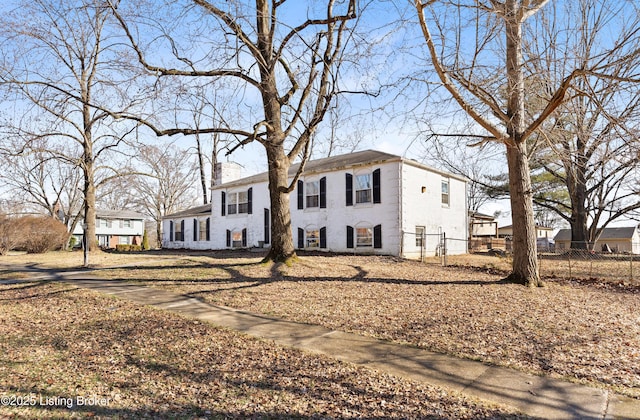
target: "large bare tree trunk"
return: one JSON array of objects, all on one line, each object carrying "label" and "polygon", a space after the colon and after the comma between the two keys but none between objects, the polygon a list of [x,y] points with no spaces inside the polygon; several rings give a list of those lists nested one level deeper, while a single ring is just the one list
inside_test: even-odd
[{"label": "large bare tree trunk", "polygon": [[281,145],[279,146],[268,146],[266,149],[269,165],[269,186],[271,210],[270,214],[272,227],[271,248],[264,261],[286,261],[295,256],[295,250],[293,246],[293,242],[291,222],[288,172],[289,168],[288,159]]},{"label": "large bare tree trunk", "polygon": [[507,147],[507,157],[509,174],[510,199],[513,224],[513,265],[512,272],[506,279],[510,281],[530,286],[540,286],[536,245],[536,237],[530,173],[527,155],[523,144]]},{"label": "large bare tree trunk", "polygon": [[522,137],[525,130],[525,111],[524,80],[522,64],[522,14],[520,2],[516,0],[508,0],[505,4],[506,62],[508,100],[507,107],[507,114],[510,118],[506,123],[507,133],[510,139],[506,140],[513,232],[513,265],[512,272],[507,279],[514,282],[531,286],[536,286],[540,285],[536,243],[535,222],[533,207],[531,181],[526,138]]}]

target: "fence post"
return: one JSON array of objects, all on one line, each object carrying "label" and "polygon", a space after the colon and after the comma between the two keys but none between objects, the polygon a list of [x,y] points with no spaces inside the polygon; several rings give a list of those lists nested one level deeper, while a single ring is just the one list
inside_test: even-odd
[{"label": "fence post", "polygon": [[443,266],[446,267],[447,265],[447,255],[446,238],[446,234],[447,233],[443,232],[442,237],[442,254],[443,254],[442,258],[443,262]]}]

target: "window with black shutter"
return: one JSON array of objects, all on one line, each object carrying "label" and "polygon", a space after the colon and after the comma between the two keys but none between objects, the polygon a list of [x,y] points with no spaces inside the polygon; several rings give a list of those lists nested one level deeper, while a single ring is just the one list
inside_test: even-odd
[{"label": "window with black shutter", "polygon": [[301,210],[302,209],[304,208],[304,183],[302,180],[298,180],[297,183],[297,209]]},{"label": "window with black shutter", "polygon": [[225,216],[226,212],[226,194],[223,190],[221,193],[221,215],[224,216]]},{"label": "window with black shutter", "polygon": [[269,209],[265,208],[264,211],[264,244],[269,244],[270,242],[270,214]]},{"label": "window with black shutter", "polygon": [[382,236],[381,225],[375,225],[373,231],[373,246],[378,249],[382,248]]},{"label": "window with black shutter", "polygon": [[352,206],[353,204],[353,175],[349,173],[345,173],[345,184],[346,182],[345,190],[346,206]]},{"label": "window with black shutter", "polygon": [[373,203],[381,203],[381,169],[377,169],[373,171]]},{"label": "window with black shutter", "polygon": [[248,214],[252,214],[252,187],[250,187],[247,192],[247,200],[248,198],[247,207],[247,212]]},{"label": "window with black shutter", "polygon": [[210,223],[210,218],[207,218],[206,221],[206,240],[209,241],[210,241],[210,232],[211,228]]},{"label": "window with black shutter", "polygon": [[174,222],[172,221],[170,221],[169,228],[169,233],[170,239],[169,237],[170,242],[173,242],[174,240]]},{"label": "window with black shutter", "polygon": [[320,208],[326,208],[326,177],[322,177],[319,182],[319,188],[320,190],[319,195],[319,204]]},{"label": "window with black shutter", "polygon": [[194,242],[198,240],[198,221],[197,219],[193,219],[193,240]]}]

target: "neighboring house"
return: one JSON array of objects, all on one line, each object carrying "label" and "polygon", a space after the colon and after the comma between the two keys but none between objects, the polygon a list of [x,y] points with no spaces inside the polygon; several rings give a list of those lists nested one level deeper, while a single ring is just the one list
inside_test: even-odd
[{"label": "neighboring house", "polygon": [[[536,238],[538,239],[542,238],[546,238],[550,239],[552,235],[554,229],[552,228],[536,224]],[[512,224],[507,226],[499,227],[498,230],[498,236],[501,238],[506,238],[511,239],[513,235],[513,228]]]},{"label": "neighboring house", "polygon": [[498,238],[498,222],[496,221],[494,216],[484,214],[476,212],[470,212],[469,216],[470,220],[470,237],[473,238],[489,237]]},{"label": "neighboring house", "polygon": [[498,239],[498,223],[493,216],[475,212],[469,212],[469,228],[470,234],[469,249],[473,252],[481,252],[493,249],[505,249],[505,239]]},{"label": "neighboring house", "polygon": [[[625,227],[605,228],[592,249],[597,252],[607,252],[640,254],[640,233],[636,225],[632,227]],[[561,229],[554,238],[556,250],[567,250],[571,248],[571,229]]]},{"label": "neighboring house", "polygon": [[[458,241],[447,241],[447,253],[452,254],[466,253],[466,240],[469,236],[466,203],[466,180],[458,176],[434,169],[414,161],[382,152],[367,150],[344,155],[309,161],[290,196],[291,223],[294,243],[297,249],[379,254],[414,257],[441,253],[441,234]],[[191,214],[194,209],[187,210],[184,215],[167,215],[163,221],[163,245],[169,248],[222,249],[253,247],[268,247],[271,235],[271,215],[267,172],[217,185],[212,190],[209,239],[204,241],[194,231],[206,215]],[[289,174],[292,179],[298,168],[297,164],[291,167]]]},{"label": "neighboring house", "polygon": [[[119,244],[132,244],[141,245],[144,232],[144,215],[132,211],[100,210],[96,210],[96,238],[99,246],[103,248],[114,248]],[[76,244],[81,244],[84,232],[83,229],[84,222],[82,219],[76,226],[72,234],[76,239]]]},{"label": "neighboring house", "polygon": [[212,209],[211,204],[208,204],[167,215],[163,217],[163,232],[167,233],[163,237],[162,247],[167,248],[206,249],[211,249],[210,237],[211,229],[211,213]]}]

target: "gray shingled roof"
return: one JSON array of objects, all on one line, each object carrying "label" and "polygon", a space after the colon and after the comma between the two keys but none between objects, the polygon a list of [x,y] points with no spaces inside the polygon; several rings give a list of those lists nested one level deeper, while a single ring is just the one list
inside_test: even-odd
[{"label": "gray shingled roof", "polygon": [[[637,227],[618,227],[614,228],[605,228],[599,238],[600,241],[609,240],[632,239],[635,231]],[[554,241],[571,241],[571,229],[562,229],[555,235]]]},{"label": "gray shingled roof", "polygon": [[168,218],[176,218],[194,216],[200,216],[204,215],[211,214],[211,204],[203,205],[191,208],[170,214],[162,217],[163,219]]},{"label": "gray shingled roof", "polygon": [[[312,160],[307,162],[304,169],[304,173],[307,174],[318,172],[324,172],[362,165],[367,165],[393,161],[402,161],[412,165],[418,167],[455,178],[464,180],[464,178],[428,166],[415,161],[391,154],[374,150],[364,150],[342,155]],[[261,182],[268,182],[268,171],[258,174],[240,179],[216,186],[215,188],[223,187],[225,188],[251,184]],[[299,162],[291,166],[289,170],[289,176],[294,176],[299,167]]]},{"label": "gray shingled roof", "polygon": [[133,211],[127,210],[102,210],[98,209],[96,212],[96,217],[102,219],[127,219],[144,220],[146,215]]}]

